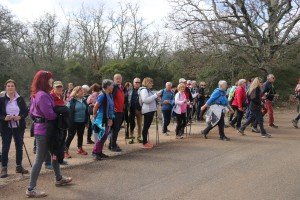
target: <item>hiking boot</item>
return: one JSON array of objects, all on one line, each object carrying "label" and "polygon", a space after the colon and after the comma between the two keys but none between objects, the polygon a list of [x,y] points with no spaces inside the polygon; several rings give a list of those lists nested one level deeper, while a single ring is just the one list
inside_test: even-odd
[{"label": "hiking boot", "polygon": [[263,138],[271,138],[271,135],[267,133],[263,134],[260,136]]},{"label": "hiking boot", "polygon": [[30,198],[37,198],[46,197],[47,195],[45,192],[37,190],[35,187],[33,190],[31,190],[27,189],[26,192],[26,196]]},{"label": "hiking boot", "polygon": [[260,130],[258,128],[252,127],[251,126],[251,131],[255,133],[260,133]]},{"label": "hiking boot", "polygon": [[7,167],[3,167],[1,171],[0,178],[6,178],[8,176],[7,171]]},{"label": "hiking boot", "polygon": [[201,133],[204,138],[207,139],[207,134],[205,134],[204,130],[201,130]]},{"label": "hiking boot", "polygon": [[17,166],[16,169],[16,173],[28,174],[29,172],[29,171],[25,169],[20,165],[21,166]]},{"label": "hiking boot", "polygon": [[67,184],[71,182],[72,180],[72,178],[70,177],[61,176],[63,177],[59,180],[56,180],[55,185],[58,186],[62,186]]},{"label": "hiking boot", "polygon": [[273,128],[276,128],[277,130],[278,126],[274,124],[273,124],[268,125]]},{"label": "hiking boot", "polygon": [[143,141],[142,136],[138,136],[137,139],[138,143],[143,143]]},{"label": "hiking boot", "polygon": [[293,122],[292,123],[295,128],[298,128],[297,123],[299,122],[295,120],[295,119],[291,121]]},{"label": "hiking boot", "polygon": [[70,159],[71,157],[69,153],[67,152],[65,152],[64,155],[64,159]]},{"label": "hiking boot", "polygon": [[229,138],[225,136],[219,139],[225,141],[230,141],[230,138]]},{"label": "hiking boot", "polygon": [[84,148],[79,148],[77,152],[77,154],[84,155],[88,155],[88,153],[87,152],[82,149]]}]

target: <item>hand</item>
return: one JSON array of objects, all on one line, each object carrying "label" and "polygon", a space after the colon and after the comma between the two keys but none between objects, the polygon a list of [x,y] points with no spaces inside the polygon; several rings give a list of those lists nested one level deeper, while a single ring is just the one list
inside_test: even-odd
[{"label": "hand", "polygon": [[206,108],[206,106],[202,106],[201,109],[201,111],[204,111]]},{"label": "hand", "polygon": [[168,104],[170,102],[167,100],[165,100],[161,103],[164,104]]},{"label": "hand", "polygon": [[187,103],[187,100],[186,99],[182,102]]},{"label": "hand", "polygon": [[108,119],[108,126],[111,127],[113,123],[111,119]]},{"label": "hand", "polygon": [[156,93],[157,97],[161,97],[161,92],[158,92]]},{"label": "hand", "polygon": [[12,120],[12,116],[8,115],[5,117],[5,121],[11,121]]},{"label": "hand", "polygon": [[244,112],[243,108],[238,108],[238,110]]},{"label": "hand", "polygon": [[231,107],[230,112],[230,113],[234,114],[234,111]]},{"label": "hand", "polygon": [[11,120],[18,121],[22,118],[19,116],[15,116],[11,118],[13,119]]}]

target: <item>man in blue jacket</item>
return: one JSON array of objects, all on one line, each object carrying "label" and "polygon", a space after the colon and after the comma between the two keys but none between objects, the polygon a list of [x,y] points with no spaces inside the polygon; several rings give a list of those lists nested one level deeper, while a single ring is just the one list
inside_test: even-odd
[{"label": "man in blue jacket", "polygon": [[161,104],[161,108],[163,116],[163,129],[162,131],[164,135],[168,136],[168,130],[167,128],[170,123],[172,110],[174,102],[174,94],[172,90],[172,84],[171,82],[167,82],[166,84],[166,88],[162,90],[161,94],[162,94],[160,102]]}]

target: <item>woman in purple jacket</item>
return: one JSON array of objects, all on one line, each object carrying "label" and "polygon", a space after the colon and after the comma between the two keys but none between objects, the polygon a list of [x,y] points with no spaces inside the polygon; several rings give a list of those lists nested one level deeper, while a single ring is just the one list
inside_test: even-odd
[{"label": "woman in purple jacket", "polygon": [[[45,159],[48,152],[47,138],[46,135],[47,132],[45,124],[47,120],[56,120],[57,116],[53,109],[54,105],[54,100],[50,93],[52,86],[53,81],[51,72],[40,70],[35,76],[32,83],[31,88],[31,92],[30,114],[34,121],[34,133],[37,145],[36,155],[30,178],[30,183],[28,188],[26,192],[27,197],[42,197],[46,196],[46,193],[42,191],[38,191],[35,187],[43,163]],[[59,186],[64,185],[72,181],[72,177],[65,177],[61,175],[60,170],[60,166],[56,157],[52,157],[52,163],[55,174],[56,180],[55,185]]]}]

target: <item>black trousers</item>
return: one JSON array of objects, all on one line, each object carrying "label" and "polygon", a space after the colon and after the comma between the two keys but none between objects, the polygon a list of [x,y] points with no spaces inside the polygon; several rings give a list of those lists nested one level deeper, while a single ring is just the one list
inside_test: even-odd
[{"label": "black trousers", "polygon": [[145,113],[144,116],[144,123],[142,131],[143,140],[143,144],[149,143],[148,142],[148,132],[150,127],[153,120],[154,114],[156,112],[147,112],[149,113]]},{"label": "black trousers", "polygon": [[266,130],[264,128],[264,124],[263,124],[264,122],[262,112],[261,110],[257,110],[255,111],[251,111],[251,113],[249,117],[248,117],[246,121],[240,128],[240,130],[244,131],[249,124],[254,122],[258,123],[258,124],[260,128],[261,134],[266,134]]},{"label": "black trousers", "polygon": [[172,110],[162,110],[163,116],[163,133],[166,133],[167,131],[167,127],[169,126],[171,119],[171,114]]},{"label": "black trousers", "polygon": [[239,110],[237,106],[232,106],[233,110],[237,112],[237,115],[232,119],[231,124],[236,124],[236,127],[239,128],[241,127],[241,123],[244,113],[244,112]]},{"label": "black trousers", "polygon": [[181,135],[183,134],[185,126],[186,126],[187,120],[186,113],[182,113],[180,114],[176,114],[176,119],[177,123],[176,128],[176,136]]},{"label": "black trousers", "polygon": [[85,127],[85,122],[74,122],[70,128],[69,128],[68,132],[68,136],[66,140],[66,146],[68,150],[73,139],[77,132],[78,141],[77,142],[77,147],[80,148],[82,147],[83,143],[83,138]]},{"label": "black trousers", "polygon": [[115,118],[113,120],[112,130],[110,144],[111,147],[114,148],[117,146],[117,140],[120,129],[122,124],[123,112],[118,112],[116,113],[115,114]]},{"label": "black trousers", "polygon": [[210,122],[206,128],[205,130],[204,128],[204,134],[207,135],[210,131],[211,130],[216,126],[218,126],[219,130],[220,139],[221,138],[223,138],[225,136],[224,129],[225,124],[224,119],[224,114],[222,111],[221,117],[218,123],[214,126],[210,125],[212,124]]}]

